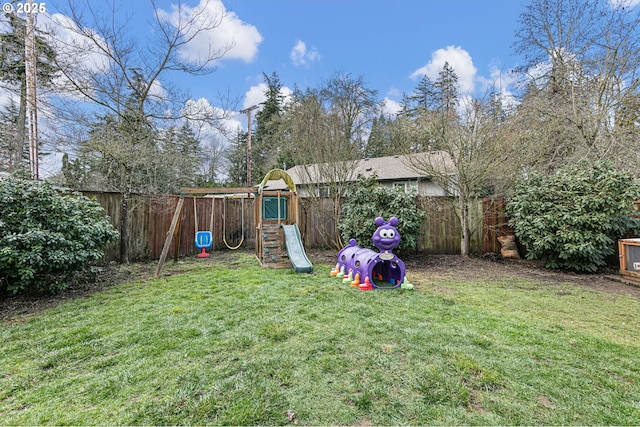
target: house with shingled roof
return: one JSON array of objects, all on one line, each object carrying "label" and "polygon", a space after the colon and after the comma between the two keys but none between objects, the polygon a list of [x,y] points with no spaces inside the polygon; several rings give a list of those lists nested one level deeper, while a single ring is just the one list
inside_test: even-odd
[{"label": "house with shingled roof", "polygon": [[[455,167],[451,158],[446,152],[436,151],[433,152],[391,156],[340,162],[294,166],[286,171],[293,178],[301,197],[316,196],[331,196],[332,183],[339,182],[345,183],[357,181],[358,175],[369,177],[375,175],[379,183],[390,188],[400,188],[407,192],[414,192],[420,196],[447,196],[452,195],[453,191],[443,188],[432,180],[424,170],[429,168],[420,165],[428,164],[440,174],[445,174],[455,178]],[[270,189],[287,188],[284,184],[276,181],[270,185]]]}]

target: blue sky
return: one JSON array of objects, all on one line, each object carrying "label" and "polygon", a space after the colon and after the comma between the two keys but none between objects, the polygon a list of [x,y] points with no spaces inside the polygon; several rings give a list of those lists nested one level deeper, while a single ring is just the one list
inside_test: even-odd
[{"label": "blue sky", "polygon": [[[200,107],[219,109],[219,93],[226,93],[240,100],[237,111],[264,101],[265,88],[263,74],[277,73],[287,95],[296,85],[299,89],[317,88],[336,73],[350,73],[354,79],[361,76],[369,89],[377,90],[379,100],[385,100],[387,114],[397,111],[403,93],[411,93],[425,74],[434,80],[446,60],[453,67],[459,78],[462,94],[482,96],[492,84],[507,95],[513,90],[513,80],[509,72],[520,63],[512,48],[520,14],[525,11],[528,0],[180,0],[156,0],[155,4],[162,16],[173,19],[178,3],[188,12],[203,9],[214,15],[224,11],[226,15],[218,27],[189,44],[182,54],[186,58],[199,55],[206,46],[234,42],[234,47],[216,63],[217,69],[212,75],[192,76],[177,73],[165,74],[158,82],[157,92],[162,95],[163,87],[175,85],[187,91]],[[125,29],[128,36],[137,40],[136,46],[144,46],[151,36],[154,11],[150,0],[107,0],[119,4],[114,20],[123,22],[128,15],[133,15]],[[66,22],[69,4],[78,10],[88,0],[45,0],[46,13],[38,16],[38,25],[44,28],[53,23],[57,36],[69,40],[75,36],[58,24]],[[233,111],[227,125],[228,129],[246,128],[246,115]],[[0,90],[0,104],[6,104],[8,93]],[[640,0],[609,0],[637,5]],[[103,1],[90,0],[92,7],[102,7]],[[98,57],[87,55],[97,65],[102,60]],[[0,28],[7,25],[3,15],[0,19]]]},{"label": "blue sky", "polygon": [[[462,92],[483,95],[488,85],[499,83],[501,91],[510,92],[508,71],[519,63],[511,48],[520,13],[524,11],[526,0],[180,0],[156,0],[156,7],[170,20],[174,15],[178,3],[191,12],[203,8],[214,16],[225,10],[226,16],[218,27],[194,41],[181,53],[186,57],[198,56],[206,46],[232,42],[234,46],[216,65],[217,69],[212,75],[192,76],[176,73],[162,75],[157,90],[161,95],[164,86],[175,85],[187,91],[200,108],[215,110],[219,106],[219,93],[227,93],[240,102],[225,124],[228,130],[246,129],[246,116],[238,111],[264,101],[264,74],[278,73],[285,96],[296,86],[301,89],[317,88],[336,73],[348,73],[355,78],[362,76],[367,87],[377,91],[379,99],[385,101],[387,114],[397,112],[403,93],[411,93],[424,74],[435,79],[444,62],[448,61],[458,75]],[[149,0],[114,0],[118,7],[114,19],[118,28],[127,18],[126,33],[142,46],[152,37],[153,6]],[[68,0],[45,0],[46,13],[37,16],[37,25],[42,28],[52,28],[57,38],[68,43],[76,36],[68,29]],[[45,175],[54,174],[59,167],[62,154],[67,148],[52,148],[55,154],[42,163]],[[90,53],[84,61],[98,67],[104,59]],[[201,128],[203,137],[221,140],[214,129]],[[0,104],[6,104],[9,94],[0,90]],[[104,3],[92,0],[91,7],[100,8]],[[83,5],[84,0],[72,0],[71,4]],[[40,120],[41,127],[46,127],[46,120]],[[1,16],[0,27],[7,24]]]},{"label": "blue sky", "polygon": [[[212,31],[208,40],[196,40],[185,54],[194,55],[209,42],[234,41],[235,47],[217,63],[217,70],[211,75],[193,77],[175,74],[170,75],[171,82],[189,90],[193,99],[205,99],[214,106],[217,93],[225,92],[242,99],[242,108],[261,102],[264,89],[264,74],[277,73],[285,89],[318,87],[335,73],[349,73],[354,77],[362,76],[368,87],[378,91],[379,98],[388,100],[388,110],[393,111],[404,92],[410,93],[425,73],[434,79],[446,60],[452,65],[459,77],[463,92],[481,93],[502,74],[502,87],[508,88],[507,72],[519,62],[511,49],[519,15],[524,9],[524,1],[518,0],[183,0],[182,5],[193,9],[205,6],[214,13],[224,9],[227,13],[224,23]],[[123,18],[135,10],[135,16],[128,28],[129,34],[143,41],[149,37],[153,10],[149,1],[135,0],[121,7],[115,19]],[[48,0],[49,15],[65,14],[66,0]],[[177,2],[169,0],[157,0],[156,6],[170,16]]]},{"label": "blue sky", "polygon": [[[246,64],[230,64],[219,72],[221,82],[235,80],[226,73],[240,74],[250,86],[262,81],[261,72],[276,71],[285,85],[313,86],[330,77],[333,72],[348,72],[355,76],[363,76],[370,88],[378,90],[380,97],[399,101],[403,92],[411,92],[425,72],[433,74],[446,60],[450,61],[461,78],[468,85],[473,83],[476,90],[480,89],[479,79],[489,79],[499,70],[507,70],[515,65],[518,59],[512,55],[511,48],[518,17],[524,7],[519,0],[351,0],[296,1],[291,0],[257,1],[230,1],[228,7],[246,22],[255,26],[263,37],[254,61]],[[296,47],[303,53],[304,63],[292,61],[292,53]]]},{"label": "blue sky", "polygon": [[194,97],[212,99],[215,91],[229,89],[232,94],[244,97],[244,107],[254,104],[259,98],[260,84],[264,81],[262,73],[270,74],[276,72],[285,87],[317,87],[336,72],[362,76],[369,88],[377,90],[381,99],[387,98],[391,103],[400,101],[403,92],[410,93],[425,73],[434,78],[445,61],[450,61],[465,87],[475,92],[483,91],[486,83],[494,80],[501,71],[503,76],[519,61],[511,49],[519,15],[525,9],[521,0],[268,0],[229,0],[224,2],[225,8],[244,24],[247,33],[255,30],[259,36],[254,53],[245,57],[223,59],[211,76],[185,79]]},{"label": "blue sky", "polygon": [[[303,90],[309,87],[317,88],[336,73],[350,73],[353,78],[362,77],[367,87],[377,91],[380,100],[385,100],[388,114],[397,111],[403,93],[411,93],[424,74],[435,79],[445,60],[454,68],[459,78],[461,92],[478,95],[484,94],[488,85],[499,84],[500,90],[509,93],[511,82],[507,72],[519,63],[512,49],[519,16],[525,9],[526,0],[181,0],[181,5],[189,10],[204,8],[214,15],[224,9],[226,15],[221,24],[204,37],[194,40],[182,54],[189,57],[199,54],[205,46],[233,41],[234,47],[216,64],[217,68],[213,75],[191,76],[175,73],[162,76],[158,84],[159,94],[163,86],[176,85],[188,91],[192,99],[209,108],[217,108],[219,93],[227,93],[240,101],[237,111],[264,101],[264,74],[277,73],[287,95],[296,86]],[[124,22],[128,15],[133,15],[126,28],[127,35],[138,40],[137,46],[143,46],[151,35],[154,10],[150,1],[144,0],[120,1],[115,20]],[[46,13],[38,17],[38,25],[44,28],[53,23],[58,37],[68,39],[75,36],[58,25],[69,15],[68,0],[46,0]],[[162,14],[170,19],[174,16],[177,0],[156,0],[156,6]],[[246,128],[246,115],[235,112],[227,124],[228,129]],[[86,0],[70,0],[70,4],[79,10]],[[0,91],[0,103],[6,103],[7,94]],[[92,7],[101,7],[102,3],[93,0]],[[54,161],[62,155],[58,153],[50,160]]]}]

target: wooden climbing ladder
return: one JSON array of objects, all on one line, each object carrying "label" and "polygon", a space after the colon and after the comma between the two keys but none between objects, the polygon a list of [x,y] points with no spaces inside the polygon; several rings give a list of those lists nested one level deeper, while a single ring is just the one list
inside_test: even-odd
[{"label": "wooden climbing ladder", "polygon": [[[290,268],[291,266],[281,225],[290,225],[298,222],[298,196],[293,181],[286,171],[276,169],[269,172],[258,187],[258,192],[255,202],[255,215],[256,233],[255,254],[263,267],[278,268]],[[283,179],[290,191],[274,190],[265,190],[266,183],[270,181]]]}]

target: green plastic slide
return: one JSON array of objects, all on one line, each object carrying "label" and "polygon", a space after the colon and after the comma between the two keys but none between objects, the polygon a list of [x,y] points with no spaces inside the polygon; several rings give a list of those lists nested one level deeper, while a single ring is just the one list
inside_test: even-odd
[{"label": "green plastic slide", "polygon": [[286,246],[290,261],[296,273],[311,273],[313,270],[313,266],[307,256],[303,246],[301,236],[297,224],[288,225],[282,224],[282,226],[284,233]]}]

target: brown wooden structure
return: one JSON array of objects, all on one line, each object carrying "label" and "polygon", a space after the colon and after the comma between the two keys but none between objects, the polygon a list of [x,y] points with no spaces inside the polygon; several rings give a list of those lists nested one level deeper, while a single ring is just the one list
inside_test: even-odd
[{"label": "brown wooden structure", "polygon": [[636,283],[640,283],[640,238],[630,238],[626,239],[622,239],[618,240],[619,261],[620,267],[619,271],[622,276]]},{"label": "brown wooden structure", "polygon": [[[285,170],[275,169],[269,172],[258,187],[258,192],[254,203],[255,207],[255,222],[256,226],[255,239],[255,254],[263,267],[280,268],[291,268],[285,242],[284,234],[281,226],[299,223],[299,213],[298,196],[294,182]],[[266,189],[268,181],[283,180],[288,187],[288,191]]]},{"label": "brown wooden structure", "polygon": [[[126,232],[130,261],[156,260],[160,258],[171,222],[180,199],[184,199],[174,238],[166,256],[175,260],[185,256],[194,256],[199,252],[193,243],[195,222],[193,205],[197,204],[198,228],[205,231],[210,227],[211,209],[214,209],[214,251],[227,249],[223,240],[225,236],[229,245],[237,245],[244,234],[245,239],[242,247],[255,252],[257,223],[255,219],[255,206],[257,187],[252,187],[250,195],[244,192],[227,197],[223,194],[206,197],[192,193],[181,195],[132,195],[130,199],[128,228]],[[418,206],[426,213],[418,239],[418,252],[437,254],[460,254],[460,225],[452,202],[441,197],[417,197]],[[336,228],[333,213],[338,207],[332,198],[313,199],[298,196],[298,224],[305,249],[323,249],[332,248],[336,237]],[[501,206],[501,200],[479,200],[469,207],[473,232],[472,253],[499,252],[500,247],[496,235],[510,234]],[[84,195],[100,203],[116,229],[120,229],[122,210],[122,194],[113,192],[96,192],[84,191]],[[105,248],[105,255],[101,261],[106,262],[119,260],[121,243],[117,241]],[[221,220],[226,215],[226,226]],[[230,193],[230,189],[224,189],[225,193]]]},{"label": "brown wooden structure", "polygon": [[[185,200],[185,194],[191,194],[190,199],[192,199],[193,215],[191,223],[194,227],[193,230],[197,232],[200,228],[202,223],[206,221],[206,228],[201,229],[210,231],[215,236],[215,199],[223,199],[222,230],[222,239],[227,248],[231,249],[235,249],[239,248],[245,239],[244,230],[244,198],[253,199],[255,188],[241,187],[243,188],[185,188],[181,190],[181,195],[178,201],[168,230],[166,234],[163,247],[155,273],[154,278],[159,278],[164,263],[171,247],[172,241],[176,242],[174,250],[174,255],[176,259],[179,253],[179,245],[181,238],[181,229]],[[240,242],[237,246],[230,246],[226,239],[225,227],[226,215],[226,197],[238,197],[242,198],[242,204],[241,209],[243,233]],[[210,207],[203,215],[198,215],[199,201],[209,202]],[[204,197],[198,197],[197,195],[207,195]]]}]

